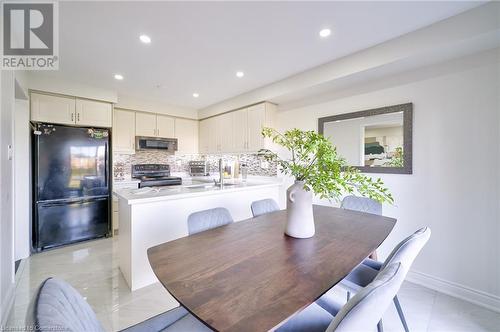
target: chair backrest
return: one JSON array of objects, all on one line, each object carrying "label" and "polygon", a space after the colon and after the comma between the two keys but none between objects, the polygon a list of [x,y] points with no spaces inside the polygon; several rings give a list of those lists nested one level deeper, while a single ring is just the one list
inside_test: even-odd
[{"label": "chair backrest", "polygon": [[188,231],[189,235],[191,235],[211,229],[226,225],[232,223],[233,219],[230,213],[226,208],[218,207],[193,213],[188,216]]},{"label": "chair backrest", "polygon": [[385,261],[381,268],[382,269],[391,264],[396,263],[401,263],[406,275],[416,257],[426,243],[429,239],[431,234],[431,229],[428,227],[423,227],[399,243],[392,251],[388,257]]},{"label": "chair backrest", "polygon": [[382,215],[382,204],[370,198],[351,195],[344,197],[341,203],[341,208],[362,212],[374,214],[378,215]]},{"label": "chair backrest", "polygon": [[260,200],[252,202],[251,207],[253,217],[255,217],[269,213],[280,210],[280,209],[276,201],[272,199],[262,199],[264,200]]},{"label": "chair backrest", "polygon": [[37,331],[45,332],[54,331],[75,331],[73,332],[85,331],[100,332],[104,330],[90,306],[77,291],[70,285],[62,280],[54,278],[47,278],[39,287],[28,308],[26,319],[26,326],[31,327],[38,327]]},{"label": "chair backrest", "polygon": [[369,331],[373,330],[380,320],[400,288],[405,276],[404,270],[402,268],[401,263],[395,263],[388,266],[380,272],[374,280],[359,292],[345,304],[327,328],[326,332]]}]

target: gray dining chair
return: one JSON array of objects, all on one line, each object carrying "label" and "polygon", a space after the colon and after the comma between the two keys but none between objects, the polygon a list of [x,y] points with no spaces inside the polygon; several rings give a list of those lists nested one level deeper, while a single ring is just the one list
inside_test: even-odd
[{"label": "gray dining chair", "polygon": [[336,301],[335,310],[327,311],[315,302],[291,318],[276,330],[282,332],[300,332],[304,331],[313,332],[330,332],[335,331],[340,332],[371,331],[380,320],[400,288],[404,278],[404,270],[400,262],[389,265],[382,270],[373,281],[361,290],[344,305]]},{"label": "gray dining chair", "polygon": [[189,235],[191,235],[222,226],[232,223],[233,219],[229,211],[226,208],[219,207],[211,209],[195,212],[188,216],[188,231]]},{"label": "gray dining chair", "polygon": [[[26,319],[26,327],[30,330],[42,332],[62,331],[79,332],[103,332],[105,331],[91,307],[79,293],[76,289],[64,281],[56,278],[48,278],[40,285],[31,302],[28,308]],[[189,331],[198,332],[213,331],[182,308],[178,307],[149,319],[126,329],[121,331],[132,332]]]},{"label": "gray dining chair", "polygon": [[382,215],[382,204],[370,198],[358,196],[350,195],[345,197],[344,197],[341,203],[341,208],[362,212],[374,214],[378,215]]},{"label": "gray dining chair", "polygon": [[[341,208],[355,211],[373,214],[378,215],[382,215],[382,204],[370,198],[352,195],[349,195],[344,197],[341,203]],[[370,254],[369,258],[377,259],[377,254],[376,250]]]},{"label": "gray dining chair", "polygon": [[251,210],[254,218],[255,217],[262,215],[280,210],[279,206],[275,200],[271,199],[264,199],[256,201],[255,201],[251,203]]},{"label": "gray dining chair", "polygon": [[[339,286],[345,289],[349,294],[358,292],[375,279],[380,272],[388,265],[396,263],[401,263],[403,272],[405,277],[418,254],[429,239],[431,234],[430,228],[426,227],[420,229],[399,243],[392,251],[388,257],[383,263],[370,259],[366,259],[363,263],[359,265],[352,271],[340,282]],[[316,302],[327,311],[334,311],[336,306],[334,298],[333,290],[329,290]],[[409,331],[408,326],[397,295],[395,294],[393,301],[405,331]],[[383,330],[381,322],[378,326],[379,331]]]}]

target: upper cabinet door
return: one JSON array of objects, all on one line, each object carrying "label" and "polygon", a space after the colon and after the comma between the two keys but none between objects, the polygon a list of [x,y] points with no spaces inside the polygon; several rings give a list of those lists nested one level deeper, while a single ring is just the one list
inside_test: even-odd
[{"label": "upper cabinet door", "polygon": [[132,154],[135,153],[135,112],[126,110],[116,109],[114,110],[113,133],[113,148],[115,152],[126,153]]},{"label": "upper cabinet door", "polygon": [[112,106],[110,103],[76,98],[76,124],[83,126],[110,127],[112,127]]},{"label": "upper cabinet door", "polygon": [[156,136],[164,138],[174,138],[175,136],[175,119],[171,117],[161,115],[157,115],[157,131]]},{"label": "upper cabinet door", "polygon": [[206,120],[204,121],[207,121],[208,129],[208,152],[213,153],[219,152],[220,151],[219,147],[220,147],[218,130],[219,128],[217,118],[219,117],[213,117]]},{"label": "upper cabinet door", "polygon": [[136,135],[139,136],[153,137],[157,136],[156,123],[156,115],[148,113],[136,112],[135,123]]},{"label": "upper cabinet door", "polygon": [[262,135],[262,129],[265,123],[266,119],[266,111],[265,104],[260,104],[248,108],[248,136],[247,151],[257,151],[264,148],[264,139]]},{"label": "upper cabinet door", "polygon": [[217,121],[217,132],[218,152],[230,152],[234,151],[233,137],[233,133],[232,126],[233,125],[232,118],[232,113],[228,113],[220,116],[216,117]]},{"label": "upper cabinet door", "polygon": [[74,125],[76,120],[75,116],[76,98],[72,97],[55,96],[35,93],[31,93],[30,99],[31,105],[31,119],[32,121]]},{"label": "upper cabinet door", "polygon": [[209,151],[209,121],[207,120],[203,120],[199,122],[199,152],[202,153],[208,153]]},{"label": "upper cabinet door", "polygon": [[247,150],[248,142],[248,120],[247,109],[242,109],[232,113],[232,134],[233,148],[234,152],[243,152]]},{"label": "upper cabinet door", "polygon": [[175,121],[175,136],[178,140],[178,149],[177,154],[191,154],[198,153],[198,121],[194,120],[182,119],[177,118]]}]

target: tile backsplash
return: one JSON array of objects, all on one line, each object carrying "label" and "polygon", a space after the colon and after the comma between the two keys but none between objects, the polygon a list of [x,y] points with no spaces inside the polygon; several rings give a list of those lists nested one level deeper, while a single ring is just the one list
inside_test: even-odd
[{"label": "tile backsplash", "polygon": [[116,180],[131,178],[131,166],[134,164],[144,164],[148,163],[169,164],[172,172],[178,172],[189,173],[188,162],[194,160],[206,160],[208,164],[209,173],[218,173],[218,161],[221,157],[225,161],[239,161],[240,165],[247,165],[249,175],[266,176],[277,176],[277,164],[273,162],[269,162],[266,168],[261,168],[261,158],[254,154],[198,154],[174,155],[161,151],[136,151],[134,155],[113,153],[113,173]]}]

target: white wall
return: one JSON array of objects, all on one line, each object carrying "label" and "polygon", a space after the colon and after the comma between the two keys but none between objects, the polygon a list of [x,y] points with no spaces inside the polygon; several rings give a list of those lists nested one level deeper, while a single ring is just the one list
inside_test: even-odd
[{"label": "white wall", "polygon": [[118,94],[116,90],[112,89],[106,89],[81,83],[76,80],[63,80],[53,77],[50,73],[38,72],[34,72],[26,75],[16,76],[21,84],[26,89],[37,90],[74,96],[92,99],[107,101],[115,104],[115,107],[144,111],[194,119],[198,119],[198,110],[191,108],[186,108],[173,105],[164,102],[139,98],[131,96]]},{"label": "white wall", "polygon": [[37,90],[68,95],[92,99],[107,101],[115,104],[118,100],[116,91],[109,89],[105,89],[81,83],[76,80],[63,80],[53,77],[50,73],[46,73],[42,71],[34,71],[28,74],[27,81],[28,89]]},{"label": "white wall", "polygon": [[29,104],[28,100],[20,100],[16,99],[14,111],[14,205],[14,224],[15,246],[15,260],[23,259],[28,257],[30,253],[30,227],[31,223],[30,216],[31,209],[30,186],[30,137],[29,114]]},{"label": "white wall", "polygon": [[13,201],[12,197],[13,183],[13,163],[8,154],[8,147],[13,145],[13,126],[14,88],[15,84],[14,79],[14,73],[11,71],[0,71],[1,79],[0,94],[1,98],[0,109],[0,208],[0,326],[4,326],[5,321],[12,304],[14,292],[14,238],[13,215]]},{"label": "white wall", "polygon": [[423,28],[374,46],[332,61],[325,64],[256,89],[206,107],[199,111],[199,117],[203,118],[262,101],[269,101],[279,104],[293,100],[299,102],[307,97],[312,93],[316,93],[354,82],[363,82],[368,77],[380,77],[388,74],[419,67],[497,47],[500,43],[500,22],[498,18],[500,13],[500,3],[492,1],[483,5]]},{"label": "white wall", "polygon": [[157,113],[175,116],[188,118],[193,119],[198,119],[198,110],[191,108],[187,108],[176,106],[162,102],[158,101],[147,100],[139,98],[126,95],[118,94],[118,103],[114,106],[118,108],[123,108],[148,112]]},{"label": "white wall", "polygon": [[279,112],[277,117],[278,129],[298,128],[316,130],[317,118],[332,115],[409,102],[414,102],[413,153],[413,175],[380,175],[395,197],[395,206],[384,206],[384,214],[398,218],[396,227],[380,249],[382,257],[386,256],[396,243],[420,227],[427,225],[431,227],[433,233],[431,239],[415,262],[412,274],[414,280],[435,288],[500,310],[500,223],[499,218],[500,202],[499,185],[500,181],[499,144],[500,113],[499,102],[500,57],[497,52],[495,57],[478,57],[419,70],[354,88],[327,102]]}]

